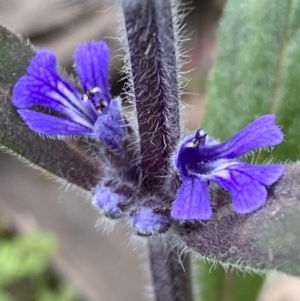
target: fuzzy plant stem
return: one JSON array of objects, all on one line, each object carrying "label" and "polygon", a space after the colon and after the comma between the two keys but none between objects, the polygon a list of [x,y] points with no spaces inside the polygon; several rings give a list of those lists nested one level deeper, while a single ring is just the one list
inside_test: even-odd
[{"label": "fuzzy plant stem", "polygon": [[[179,112],[178,89],[176,57],[176,44],[174,34],[172,4],[170,0],[149,0],[145,1],[124,1],[123,8],[129,55],[129,68],[132,81],[132,90],[136,107],[140,140],[141,164],[143,175],[143,185],[148,193],[159,195],[162,188],[163,180],[169,167],[170,157],[179,138]],[[149,239],[149,255],[155,296],[157,301],[175,301],[192,300],[189,273],[189,269],[184,269],[178,257],[179,250],[174,249],[167,241],[158,236]],[[190,262],[187,256],[184,261]]]},{"label": "fuzzy plant stem", "polygon": [[164,300],[169,301],[173,300],[180,301],[187,301],[193,300],[192,289],[192,285],[190,277],[191,268],[190,265],[190,256],[186,253],[183,258],[179,258],[178,253],[179,250],[174,250],[170,251],[168,243],[167,245],[162,237],[157,237],[153,243],[149,243],[149,250],[151,270],[153,279],[154,293],[156,300]]},{"label": "fuzzy plant stem", "polygon": [[173,28],[172,9],[170,0],[149,0],[145,1],[125,1],[124,8],[124,15],[127,33],[131,74],[139,128],[141,155],[141,162],[143,173],[144,185],[149,192],[156,192],[157,188],[161,184],[163,175],[166,175],[170,155],[173,151],[179,137],[179,118],[178,91],[175,41]]}]

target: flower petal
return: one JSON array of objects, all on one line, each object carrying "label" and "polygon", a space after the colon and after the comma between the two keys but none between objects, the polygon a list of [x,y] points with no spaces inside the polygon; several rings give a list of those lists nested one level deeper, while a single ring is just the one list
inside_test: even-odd
[{"label": "flower petal", "polygon": [[208,193],[207,181],[200,178],[195,177],[185,178],[178,191],[176,199],[171,210],[171,215],[174,219],[187,220],[205,220],[209,219],[212,215],[212,210],[210,205],[210,201]]},{"label": "flower petal", "polygon": [[267,198],[267,191],[265,187],[266,185],[270,185],[276,182],[282,175],[284,171],[284,165],[252,165],[237,161],[227,161],[216,168],[207,178],[213,181],[223,188],[230,191],[232,195],[234,210],[239,213],[249,213],[261,207],[265,202]]},{"label": "flower petal", "polygon": [[96,138],[97,138],[103,141],[114,149],[121,149],[121,139],[125,136],[126,132],[124,121],[121,114],[121,107],[118,99],[113,99],[110,104],[110,106],[98,119],[95,124],[94,130]]},{"label": "flower petal", "polygon": [[245,154],[250,151],[256,148],[272,146],[281,143],[283,139],[283,135],[281,130],[275,123],[275,115],[271,115],[262,116],[251,123],[227,141],[217,145],[206,145],[203,148],[199,147],[199,156],[204,160],[216,160],[222,158],[232,159],[240,156]]},{"label": "flower petal", "polygon": [[74,121],[59,117],[49,115],[42,113],[29,110],[24,110],[20,109],[18,112],[30,128],[32,130],[42,134],[53,135],[92,135],[92,130]]},{"label": "flower petal", "polygon": [[65,115],[80,124],[87,127],[91,127],[97,118],[93,110],[82,101],[80,93],[70,84],[63,79],[57,74],[56,67],[56,59],[53,53],[48,50],[40,50],[32,60],[28,68],[28,75],[21,78],[16,84],[13,91],[13,104],[20,109],[24,109],[36,106],[41,106],[52,109]]},{"label": "flower petal", "polygon": [[109,70],[110,54],[109,48],[107,44],[101,40],[97,42],[92,42],[80,44],[76,49],[74,55],[78,76],[81,82],[85,92],[96,87],[101,88],[100,97],[110,102],[110,97],[108,79]]}]

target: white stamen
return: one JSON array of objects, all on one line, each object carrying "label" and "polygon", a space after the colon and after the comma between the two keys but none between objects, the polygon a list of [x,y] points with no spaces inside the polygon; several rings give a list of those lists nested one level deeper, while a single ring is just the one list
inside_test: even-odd
[{"label": "white stamen", "polygon": [[82,99],[84,102],[88,101],[89,97],[87,94],[83,94]]},{"label": "white stamen", "polygon": [[108,102],[104,100],[102,100],[102,104],[103,106],[108,107]]},{"label": "white stamen", "polygon": [[185,146],[187,148],[195,148],[195,144],[192,142],[188,142],[190,143],[186,143]]},{"label": "white stamen", "polygon": [[101,92],[101,89],[99,87],[95,87],[91,89],[88,91],[91,93]]},{"label": "white stamen", "polygon": [[200,137],[204,137],[208,134],[202,129],[200,130],[199,131],[199,135]]}]

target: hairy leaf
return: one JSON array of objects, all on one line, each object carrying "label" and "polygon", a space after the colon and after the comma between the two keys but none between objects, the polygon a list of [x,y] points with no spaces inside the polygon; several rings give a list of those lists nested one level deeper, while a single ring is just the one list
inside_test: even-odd
[{"label": "hairy leaf", "polygon": [[97,175],[99,175],[99,167],[97,162],[93,162],[85,156],[83,152],[74,144],[64,141],[42,138],[27,127],[22,120],[11,103],[11,91],[18,78],[25,74],[28,65],[34,53],[34,51],[28,41],[24,41],[11,32],[7,28],[0,26],[0,122],[1,126],[0,131],[0,145],[30,162],[64,179],[85,189],[90,189],[97,184]]},{"label": "hairy leaf", "polygon": [[225,190],[217,189],[212,191],[214,201],[218,204],[213,215],[212,219],[204,222],[186,224],[181,226],[178,230],[181,236],[186,243],[188,247],[209,259],[224,263],[230,263],[241,267],[262,270],[273,269],[294,275],[300,276],[300,268],[299,264],[300,258],[300,225],[299,221],[300,211],[300,162],[288,165],[284,175],[277,185],[272,189],[270,189],[270,195],[265,206],[261,209],[251,214],[243,215],[235,213],[232,208],[231,196]]}]

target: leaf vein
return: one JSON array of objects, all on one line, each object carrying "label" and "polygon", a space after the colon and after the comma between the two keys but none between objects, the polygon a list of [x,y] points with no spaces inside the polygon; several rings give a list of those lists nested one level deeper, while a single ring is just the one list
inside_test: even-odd
[{"label": "leaf vein", "polygon": [[283,71],[285,64],[286,57],[288,45],[290,41],[290,34],[289,34],[291,26],[291,21],[292,1],[294,0],[289,0],[286,23],[284,33],[282,47],[279,56],[278,60],[276,76],[274,92],[272,100],[272,104],[271,106],[270,113],[276,113],[279,103],[280,98],[280,94]]}]

